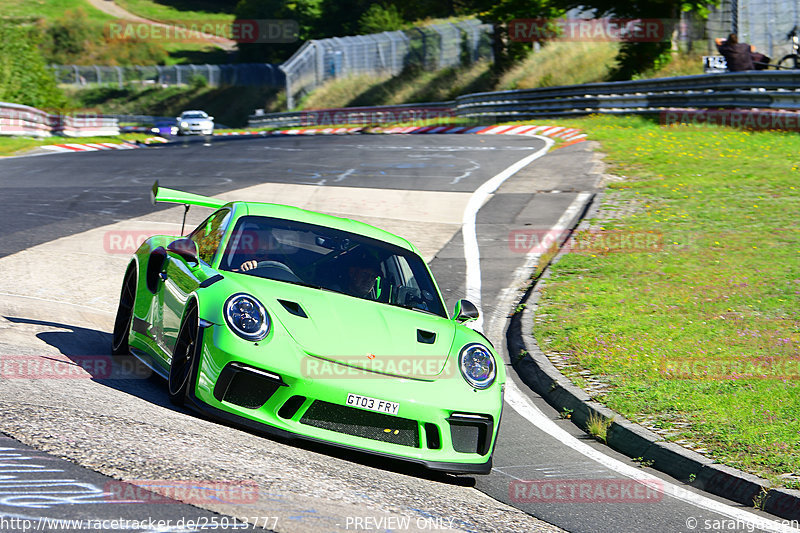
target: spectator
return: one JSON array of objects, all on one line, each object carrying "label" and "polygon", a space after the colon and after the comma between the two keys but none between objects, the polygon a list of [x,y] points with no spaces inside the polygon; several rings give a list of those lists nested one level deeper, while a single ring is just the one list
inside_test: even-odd
[{"label": "spectator", "polygon": [[755,47],[746,43],[739,43],[736,33],[731,33],[726,41],[720,38],[714,39],[719,51],[726,59],[728,70],[732,72],[746,71],[755,69],[753,59],[751,54],[755,53]]}]

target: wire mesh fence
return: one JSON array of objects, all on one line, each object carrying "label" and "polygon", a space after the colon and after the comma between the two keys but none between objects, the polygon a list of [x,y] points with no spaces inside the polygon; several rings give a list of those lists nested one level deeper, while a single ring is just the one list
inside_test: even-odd
[{"label": "wire mesh fence", "polygon": [[308,41],[289,59],[279,67],[286,74],[286,91],[288,108],[294,107],[296,99],[331,79],[361,74],[396,75],[408,66],[418,66],[424,69],[433,70],[492,57],[491,38],[491,26],[474,19],[460,22],[433,25],[405,30],[358,36],[342,37]]},{"label": "wire mesh fence", "polygon": [[800,3],[796,0],[722,0],[719,6],[711,11],[706,27],[709,40],[710,51],[716,53],[713,43],[714,38],[726,38],[730,32],[736,31],[740,41],[754,45],[756,49],[777,61],[785,54],[791,53],[791,44],[786,35],[796,25],[800,25]]},{"label": "wire mesh fence", "polygon": [[110,84],[121,86],[129,83],[148,84],[165,86],[191,84],[199,81],[213,87],[236,85],[282,87],[285,82],[284,73],[275,65],[264,63],[243,63],[241,64],[149,66],[99,66],[55,65],[51,67],[59,84],[70,85]]}]

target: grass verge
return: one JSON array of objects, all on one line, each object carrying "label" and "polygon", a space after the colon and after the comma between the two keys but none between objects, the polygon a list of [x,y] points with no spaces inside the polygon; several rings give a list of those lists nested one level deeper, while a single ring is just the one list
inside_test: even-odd
[{"label": "grass verge", "polygon": [[[613,172],[626,178],[607,189],[605,215],[593,220],[594,242],[579,253],[566,254],[554,267],[543,292],[534,333],[545,352],[566,362],[568,376],[585,369],[608,384],[606,392],[594,398],[627,417],[655,429],[669,439],[705,452],[718,461],[764,476],[781,485],[797,488],[800,470],[800,297],[800,138],[794,133],[741,131],[714,127],[663,127],[645,118],[592,117],[580,120],[562,120],[557,123],[581,128],[601,143]],[[629,236],[628,240],[605,241],[597,235]],[[643,248],[641,242],[657,245]]]}]

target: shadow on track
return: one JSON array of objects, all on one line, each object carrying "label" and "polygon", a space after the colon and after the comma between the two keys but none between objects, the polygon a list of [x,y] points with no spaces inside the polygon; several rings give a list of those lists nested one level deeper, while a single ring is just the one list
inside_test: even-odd
[{"label": "shadow on track", "polygon": [[[92,381],[142,399],[158,406],[182,413],[189,413],[188,409],[175,406],[168,399],[166,385],[161,377],[133,356],[110,356],[111,334],[97,330],[55,322],[5,316],[8,321],[17,324],[25,324],[59,329],[61,331],[47,331],[36,334],[37,338],[55,348],[73,364],[79,366],[91,376]],[[460,476],[429,470],[418,464],[389,458],[376,456],[366,453],[302,439],[286,439],[243,428],[216,419],[215,422],[315,453],[326,455],[378,469],[453,485],[470,487],[475,486],[475,478],[471,476]],[[37,356],[54,363],[63,360],[49,356]]]}]

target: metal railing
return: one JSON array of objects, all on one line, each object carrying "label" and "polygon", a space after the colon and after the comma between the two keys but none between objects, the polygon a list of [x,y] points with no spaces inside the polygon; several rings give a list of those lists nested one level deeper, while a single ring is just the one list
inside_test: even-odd
[{"label": "metal railing", "polygon": [[201,78],[208,85],[214,87],[235,85],[281,87],[285,84],[285,76],[278,66],[266,63],[243,63],[239,64],[150,66],[99,66],[55,65],[51,66],[58,84],[69,85],[114,84],[120,87],[127,83],[165,86],[190,84]]},{"label": "metal railing", "polygon": [[[471,123],[489,123],[537,118],[596,114],[652,114],[675,108],[684,109],[750,108],[796,110],[800,109],[800,72],[790,71],[725,73],[633,81],[601,83],[534,89],[479,93],[460,96],[453,102],[410,104],[406,107],[423,109],[430,106],[437,106],[442,117],[453,116]],[[328,116],[335,119],[338,114],[349,119],[360,114],[371,119],[364,122],[353,121],[349,123],[381,123],[373,118],[386,107],[362,107],[330,110],[252,115],[249,124],[253,126],[301,126],[325,123],[318,119]],[[449,115],[442,110],[448,106],[452,106]],[[309,116],[316,117],[316,122],[308,121]]]},{"label": "metal railing", "polygon": [[294,107],[298,98],[329,80],[358,74],[397,75],[406,67],[414,65],[433,70],[476,60],[481,57],[491,58],[492,52],[490,44],[491,26],[476,20],[467,20],[462,22],[433,25],[405,30],[358,36],[342,37],[308,41],[288,60],[279,67],[286,74],[286,91],[288,108]]},{"label": "metal railing", "polygon": [[598,83],[560,87],[472,94],[458,97],[455,102],[455,116],[494,122],[542,117],[586,115],[596,113],[655,113],[671,108],[745,108],[800,109],[800,72],[747,72],[690,76],[623,82]]},{"label": "metal railing", "polygon": [[335,126],[348,125],[376,125],[448,119],[454,117],[453,108],[454,101],[386,106],[338,108],[267,114],[257,114],[249,116],[248,127],[303,127],[323,125]]},{"label": "metal railing", "polygon": [[9,103],[0,102],[0,135],[47,137],[54,135],[59,135],[69,137],[108,136],[120,134],[117,118],[83,114],[71,115],[53,115],[33,107]]}]

